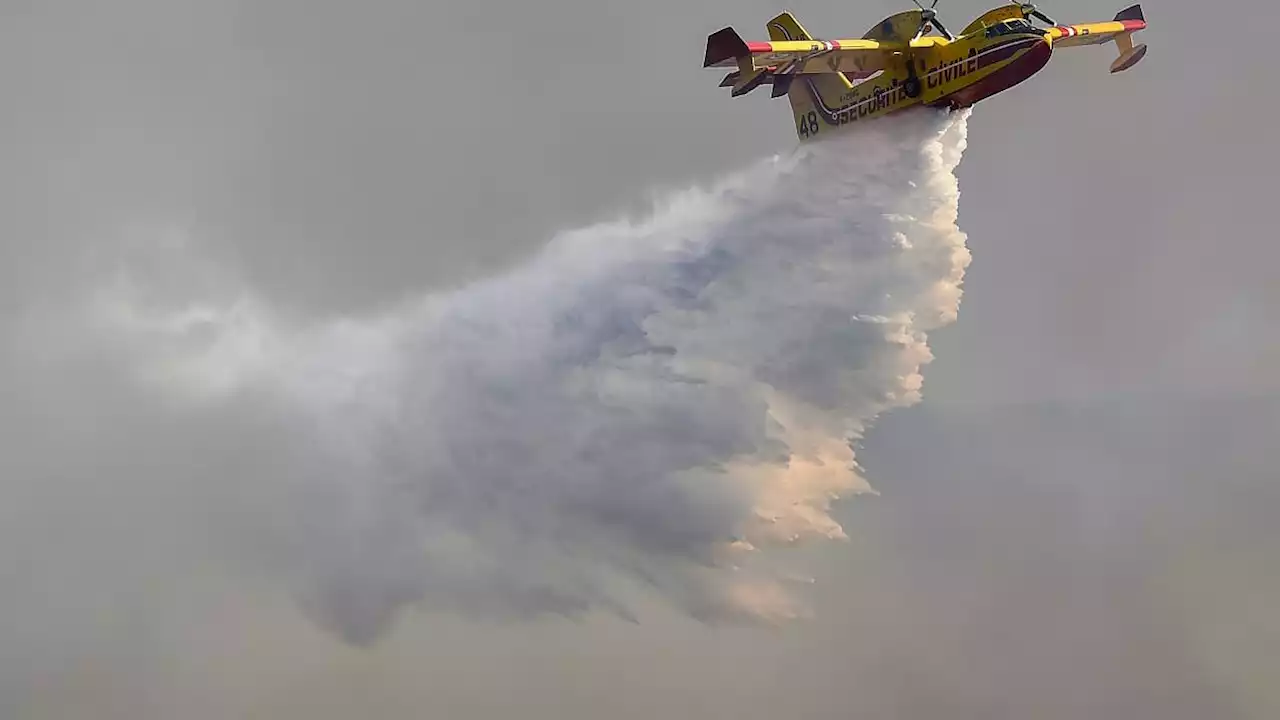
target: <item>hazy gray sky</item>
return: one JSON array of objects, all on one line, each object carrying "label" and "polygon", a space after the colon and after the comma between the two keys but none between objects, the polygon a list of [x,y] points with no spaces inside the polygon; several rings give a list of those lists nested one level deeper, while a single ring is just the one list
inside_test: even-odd
[{"label": "hazy gray sky", "polygon": [[[1280,10],[1249,0],[1221,16],[1190,2],[1146,2],[1148,58],[1128,73],[1109,76],[1110,48],[1064,50],[1032,81],[978,106],[960,177],[960,221],[974,255],[957,324],[934,335],[922,406],[892,413],[869,435],[860,458],[880,496],[852,499],[839,512],[852,541],[813,552],[815,620],[771,631],[705,627],[657,606],[640,626],[604,619],[497,624],[419,612],[373,649],[349,649],[309,623],[250,556],[269,518],[244,448],[270,441],[249,418],[225,413],[178,427],[172,415],[141,410],[97,363],[45,374],[28,319],[55,313],[131,238],[183,228],[284,312],[306,319],[358,313],[424,289],[454,287],[524,260],[558,230],[631,212],[654,190],[704,181],[795,144],[785,102],[760,93],[733,100],[700,65],[706,35],[728,23],[756,38],[779,7],[765,2],[451,4],[122,0],[114,3],[21,3],[0,16],[0,86],[6,93],[0,191],[0,348],[0,398],[0,714],[15,717],[570,717],[1077,717],[1268,718],[1280,711],[1280,648],[1276,471],[1270,455],[1280,423],[1280,336],[1268,312],[1280,303],[1277,247],[1268,203],[1280,147],[1273,138],[1267,35]],[[815,35],[854,36],[904,4],[809,1],[789,6]],[[1123,5],[1091,0],[1042,8],[1062,22],[1108,19]],[[987,4],[943,0],[944,18],[961,27]],[[34,336],[75,346],[53,323]],[[218,468],[191,465],[212,452],[227,460]],[[225,551],[243,525],[243,553]]]}]

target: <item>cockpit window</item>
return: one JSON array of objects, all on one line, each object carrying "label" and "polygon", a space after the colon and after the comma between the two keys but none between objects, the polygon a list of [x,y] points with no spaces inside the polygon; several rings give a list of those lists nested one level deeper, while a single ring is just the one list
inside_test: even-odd
[{"label": "cockpit window", "polygon": [[987,37],[993,37],[1013,33],[1034,31],[1034,26],[1024,19],[1016,18],[995,25],[987,29],[985,33]]}]

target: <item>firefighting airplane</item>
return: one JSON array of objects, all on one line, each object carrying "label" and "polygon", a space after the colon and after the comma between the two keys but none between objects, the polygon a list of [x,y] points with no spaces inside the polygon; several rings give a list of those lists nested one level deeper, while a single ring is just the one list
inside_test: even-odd
[{"label": "firefighting airplane", "polygon": [[[937,18],[934,1],[928,9],[914,0],[919,9],[897,13],[874,26],[860,39],[814,40],[789,12],[782,13],[767,23],[770,42],[746,42],[730,26],[708,36],[704,67],[735,67],[719,85],[732,88],[732,97],[743,95],[766,83],[772,85],[772,97],[789,96],[800,141],[813,140],[835,129],[916,105],[961,109],[1021,83],[1045,66],[1055,48],[1115,42],[1119,55],[1110,66],[1112,74],[1130,68],[1146,56],[1146,44],[1134,44],[1132,34],[1147,27],[1140,4],[1118,12],[1113,21],[1061,26],[1031,4],[1014,3],[990,10],[965,27],[958,36],[950,33]],[[1029,18],[1041,19],[1048,27],[1036,27]],[[936,28],[941,36],[929,34]]]}]

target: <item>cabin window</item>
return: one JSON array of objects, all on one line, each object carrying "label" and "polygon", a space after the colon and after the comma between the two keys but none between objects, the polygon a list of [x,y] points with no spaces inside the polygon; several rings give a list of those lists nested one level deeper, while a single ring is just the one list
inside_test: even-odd
[{"label": "cabin window", "polygon": [[986,37],[995,37],[1011,33],[1026,32],[1033,31],[1034,27],[1030,23],[1023,19],[1012,19],[988,28],[986,31]]}]

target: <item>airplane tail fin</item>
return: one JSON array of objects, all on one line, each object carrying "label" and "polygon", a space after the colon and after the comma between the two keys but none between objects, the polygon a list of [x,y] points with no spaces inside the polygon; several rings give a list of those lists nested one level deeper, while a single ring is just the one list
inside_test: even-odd
[{"label": "airplane tail fin", "polygon": [[1137,20],[1145,22],[1145,18],[1140,4],[1136,4],[1121,11],[1115,16],[1114,20],[1118,22]]},{"label": "airplane tail fin", "polygon": [[736,63],[739,70],[730,73],[720,82],[720,87],[732,87],[731,95],[736,97],[752,91],[762,84],[771,80],[772,76],[766,69],[755,69],[750,48],[733,27],[726,27],[708,36],[704,60],[704,67],[725,66]]},{"label": "airplane tail fin", "polygon": [[723,64],[727,61],[734,60],[750,55],[750,50],[747,44],[732,27],[725,27],[708,36],[703,67],[711,67]]},{"label": "airplane tail fin", "polygon": [[[1132,36],[1136,30],[1130,30],[1116,35],[1114,39],[1119,55],[1111,65],[1110,72],[1114,74],[1126,70],[1135,65],[1144,57],[1148,47],[1144,44],[1135,45]],[[1116,22],[1132,23],[1137,22],[1145,28],[1145,18],[1140,4],[1135,4],[1119,12],[1115,17]]]}]

